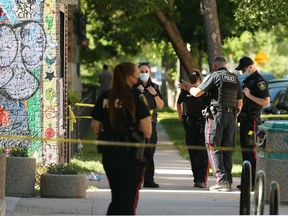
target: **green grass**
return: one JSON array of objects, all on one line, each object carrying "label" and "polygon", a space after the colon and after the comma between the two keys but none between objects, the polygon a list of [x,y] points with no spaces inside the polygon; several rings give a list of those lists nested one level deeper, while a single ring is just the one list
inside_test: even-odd
[{"label": "green grass", "polygon": [[[182,123],[178,121],[177,115],[177,111],[176,111],[169,109],[164,109],[160,111],[159,110],[158,117],[159,121],[160,121],[164,128],[166,132],[169,136],[172,141],[178,148],[181,156],[189,160],[189,156],[185,142],[185,132]],[[242,167],[242,159],[241,152],[236,150],[233,153],[233,168],[232,170],[233,176],[237,177],[241,177]],[[239,130],[237,127],[236,136],[236,147],[240,147],[239,134]],[[210,176],[212,173],[210,169],[210,171]]]},{"label": "green grass", "polygon": [[[173,110],[165,108],[159,112],[159,116],[158,118],[167,133],[172,141],[178,148],[181,156],[187,159],[189,159],[187,148],[185,142],[185,132],[182,123],[179,122],[177,118],[177,112]],[[74,156],[71,162],[81,169],[84,172],[103,172],[102,160],[101,155],[97,152],[97,148],[95,145],[87,144],[83,144],[83,148],[80,151],[78,155]],[[241,177],[242,165],[242,160],[241,153],[238,149],[238,151],[234,151],[233,156],[233,176]],[[92,132],[92,129],[90,128],[87,134],[87,136],[83,139],[88,140],[96,140]],[[236,137],[236,146],[239,147],[239,132],[237,128]],[[210,171],[210,175],[212,174]]]},{"label": "green grass", "polygon": [[[102,163],[102,159],[101,154],[98,153],[97,148],[95,145],[89,144],[83,144],[83,148],[80,149],[79,153],[72,158],[71,163],[78,167],[78,169],[82,172],[92,172],[103,173],[104,171]],[[95,140],[95,137],[92,132],[92,128],[90,127],[88,132],[85,138],[83,139],[88,140]]]}]

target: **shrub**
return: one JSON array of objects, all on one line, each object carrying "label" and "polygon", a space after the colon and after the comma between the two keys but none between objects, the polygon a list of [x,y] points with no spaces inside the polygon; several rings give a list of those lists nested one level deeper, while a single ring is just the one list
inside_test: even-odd
[{"label": "shrub", "polygon": [[47,173],[50,174],[68,174],[66,175],[73,174],[77,174],[79,173],[77,169],[74,165],[68,164],[59,164],[51,163],[53,164],[49,164],[47,168]]},{"label": "shrub", "polygon": [[28,152],[28,148],[26,147],[22,147],[14,146],[16,147],[9,148],[1,147],[0,150],[0,154],[3,153],[7,154],[6,155],[6,156],[19,157],[29,157]]}]

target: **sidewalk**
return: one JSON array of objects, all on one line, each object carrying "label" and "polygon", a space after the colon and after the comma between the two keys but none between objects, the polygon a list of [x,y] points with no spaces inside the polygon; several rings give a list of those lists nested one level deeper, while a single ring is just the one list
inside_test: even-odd
[{"label": "sidewalk", "polygon": [[[235,188],[240,182],[240,178],[233,178],[234,183],[232,187],[234,192],[213,193],[208,190],[209,186],[215,184],[215,179],[211,175],[208,179],[208,184],[205,189],[193,188],[193,178],[189,161],[184,159],[180,156],[178,151],[165,132],[161,124],[158,124],[159,148],[157,148],[155,156],[155,181],[160,184],[160,188],[156,189],[141,189],[137,212],[138,215],[228,215],[239,215],[240,192]],[[35,197],[31,198],[10,197],[6,197],[7,207],[6,215],[64,215],[105,215],[110,201],[110,192],[108,182],[104,174],[100,182],[92,181],[87,181],[88,185],[93,185],[99,188],[95,191],[87,191],[86,199],[56,199]],[[288,210],[288,206],[280,206],[279,214],[287,214]],[[265,213],[269,214],[269,206],[265,205]],[[251,203],[251,214],[254,213],[254,207]],[[254,199],[253,193],[250,200]]]}]

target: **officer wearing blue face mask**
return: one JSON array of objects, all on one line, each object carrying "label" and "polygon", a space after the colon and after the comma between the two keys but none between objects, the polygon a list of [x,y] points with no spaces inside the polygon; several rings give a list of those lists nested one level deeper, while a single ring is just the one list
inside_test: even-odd
[{"label": "officer wearing blue face mask", "polygon": [[164,105],[164,100],[163,102],[162,96],[159,90],[159,86],[151,81],[151,70],[149,62],[139,62],[138,68],[140,73],[139,80],[139,85],[137,86],[137,90],[144,93],[148,103],[148,107],[150,111],[152,128],[152,134],[150,138],[149,144],[155,144],[155,147],[146,147],[144,151],[144,157],[146,161],[146,166],[144,178],[144,183],[143,187],[152,188],[158,188],[159,184],[155,183],[154,178],[155,167],[154,162],[154,155],[156,148],[156,144],[158,139],[157,134],[157,109],[162,109]]},{"label": "officer wearing blue face mask", "polygon": [[[243,106],[240,115],[240,140],[241,148],[248,150],[249,151],[242,151],[242,155],[243,161],[247,160],[251,163],[252,179],[252,190],[254,190],[255,183],[256,161],[256,155],[254,151],[255,145],[257,126],[262,123],[260,118],[262,107],[270,104],[270,98],[269,94],[267,81],[262,77],[255,67],[252,59],[244,55],[239,61],[239,65],[234,70],[241,70],[246,77],[242,83],[242,90],[244,94],[243,102]],[[238,185],[237,188],[241,190],[241,185]]]}]

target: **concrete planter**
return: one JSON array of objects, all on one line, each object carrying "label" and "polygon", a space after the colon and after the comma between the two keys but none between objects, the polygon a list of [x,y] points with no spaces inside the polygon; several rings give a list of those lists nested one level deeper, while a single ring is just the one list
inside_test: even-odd
[{"label": "concrete planter", "polygon": [[86,196],[86,175],[84,174],[69,175],[63,174],[43,174],[41,175],[40,186],[40,193],[41,197],[48,198],[85,198]]},{"label": "concrete planter", "polygon": [[7,157],[6,166],[6,196],[28,197],[33,196],[35,195],[34,191],[35,183],[36,158],[14,157]]},{"label": "concrete planter", "polygon": [[0,216],[5,216],[6,212],[5,192],[5,188],[6,170],[6,155],[4,154],[0,154]]},{"label": "concrete planter", "polygon": [[0,154],[0,200],[3,199],[4,201],[5,195],[5,187],[6,171],[6,155],[4,154]]}]

